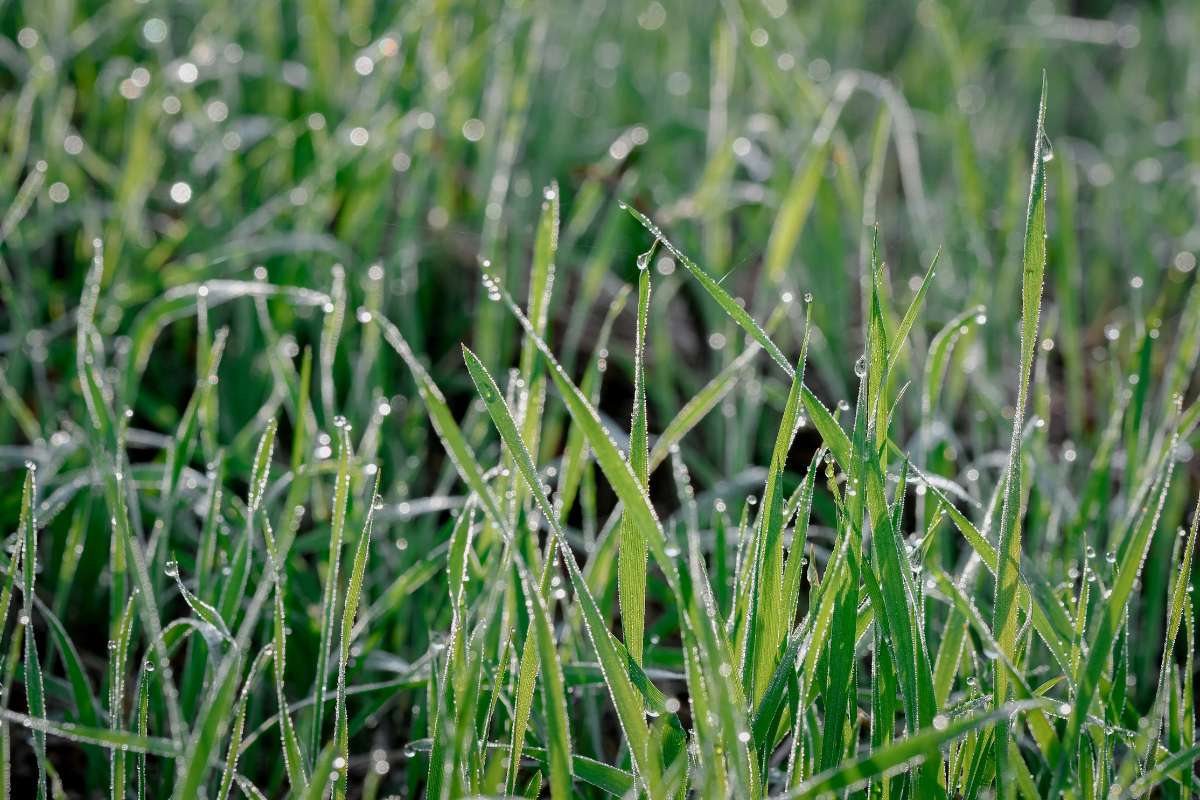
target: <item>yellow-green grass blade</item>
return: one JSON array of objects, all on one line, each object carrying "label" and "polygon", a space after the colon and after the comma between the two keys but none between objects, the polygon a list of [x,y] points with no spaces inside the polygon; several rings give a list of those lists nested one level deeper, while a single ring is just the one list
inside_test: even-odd
[{"label": "yellow-green grass blade", "polygon": [[488,487],[477,459],[472,449],[450,410],[444,395],[394,324],[380,315],[375,315],[372,320],[382,327],[385,340],[400,356],[412,373],[429,416],[446,452],[470,490],[478,496],[484,511],[508,540],[512,539],[506,517],[501,511],[493,492]]},{"label": "yellow-green grass blade", "polygon": [[783,537],[784,517],[783,471],[796,433],[801,412],[801,392],[807,349],[805,345],[799,358],[777,434],[762,500],[763,505],[755,538],[754,559],[750,579],[751,604],[746,625],[747,634],[742,655],[742,674],[751,702],[756,704],[760,701],[774,667],[776,654],[791,622],[785,616]]},{"label": "yellow-green grass blade", "polygon": [[766,332],[734,298],[719,284],[665,237],[661,229],[642,213],[630,206],[625,206],[626,210],[667,248],[670,253],[687,269],[730,317],[752,337],[791,378],[794,372],[793,368],[778,346],[772,341]]},{"label": "yellow-green grass blade", "polygon": [[[557,184],[551,184],[544,193],[541,217],[537,228],[530,274],[527,314],[541,337],[545,335],[555,275],[555,258],[558,246],[560,218],[560,202]],[[520,372],[526,389],[524,407],[520,416],[522,434],[531,453],[538,454],[545,390],[545,376],[536,369],[538,365],[536,349],[529,341],[523,341],[520,359]]]},{"label": "yellow-green grass blade", "polygon": [[[1009,457],[1003,480],[1005,488],[999,528],[993,614],[993,630],[1002,654],[1011,661],[1017,659],[1017,603],[1022,546],[1022,522],[1021,503],[1024,468],[1023,432],[1031,372],[1037,347],[1043,281],[1046,265],[1046,171],[1044,159],[1046,96],[1046,77],[1043,73],[1042,89],[1036,121],[1028,206],[1025,224],[1021,296],[1022,302],[1020,360]],[[1000,708],[1008,699],[1008,673],[998,660],[993,669],[993,707]],[[1009,729],[1007,723],[997,726],[995,745],[996,753],[1007,754]],[[1000,792],[1005,792],[1006,758],[1000,757],[995,762],[997,784]]]},{"label": "yellow-green grass blade", "polygon": [[[636,664],[608,630],[603,618],[560,528],[528,452],[524,451],[516,435],[515,424],[498,388],[476,356],[464,347],[464,355],[468,368],[502,438],[514,456],[517,468],[525,479],[535,500],[549,524],[583,611],[585,626],[599,658],[604,678],[617,711],[621,727],[629,744],[636,771],[652,797],[662,797],[659,755],[652,751],[650,730],[646,723],[643,699],[630,671]],[[559,382],[558,365],[553,363],[550,372]],[[588,439],[595,451],[593,436]],[[621,464],[628,470],[628,466],[621,460]]]},{"label": "yellow-green grass blade", "polygon": [[[532,662],[529,652],[522,657],[522,677],[531,681],[533,673],[541,671],[544,703],[550,729],[550,779],[552,795],[559,798],[569,796],[571,749],[566,700],[561,668],[545,599],[549,573],[549,558],[541,585],[535,585],[519,561],[517,567],[520,573],[533,637],[537,647],[537,662]],[[515,463],[552,530],[549,553],[568,547],[553,508],[545,494],[530,453],[524,446],[515,422],[496,384],[478,358],[464,345],[463,356],[475,386]],[[518,762],[523,741],[514,738],[511,755],[512,762]],[[510,761],[509,779],[511,792],[515,771]],[[532,691],[529,683],[524,682],[524,692]],[[540,669],[526,665],[540,663]]]}]

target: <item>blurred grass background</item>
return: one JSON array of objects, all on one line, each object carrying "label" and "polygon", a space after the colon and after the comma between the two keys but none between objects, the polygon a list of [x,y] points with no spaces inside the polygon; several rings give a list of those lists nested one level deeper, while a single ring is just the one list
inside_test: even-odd
[{"label": "blurred grass background", "polygon": [[[617,201],[648,211],[677,243],[764,320],[785,293],[814,295],[813,382],[831,402],[851,396],[868,244],[876,223],[894,304],[904,308],[939,248],[937,274],[907,357],[914,382],[897,414],[924,469],[974,485],[980,469],[999,474],[1012,413],[1017,333],[1018,307],[1030,131],[1043,69],[1050,76],[1050,254],[1036,412],[1049,421],[1046,448],[1066,466],[1089,459],[1113,408],[1130,400],[1126,372],[1142,377],[1154,409],[1188,388],[1192,375],[1162,376],[1166,350],[1146,344],[1196,314],[1194,280],[1200,225],[1200,5],[1024,2],[587,2],[156,2],[4,2],[0,6],[0,383],[0,518],[16,520],[22,463],[41,463],[48,495],[88,469],[74,420],[84,420],[74,364],[74,316],[96,238],[103,242],[103,289],[97,316],[119,397],[134,410],[131,447],[160,447],[151,431],[174,430],[196,380],[197,305],[167,307],[160,298],[212,280],[266,281],[329,293],[348,322],[337,356],[313,393],[317,426],[330,433],[336,414],[376,433],[386,498],[403,518],[407,502],[444,495],[453,477],[399,361],[381,357],[377,329],[351,323],[359,306],[394,319],[481,443],[487,432],[460,362],[459,342],[468,342],[493,372],[514,361],[518,328],[481,285],[478,258],[491,260],[512,287],[524,286],[543,191],[556,185],[564,211],[549,338],[569,367],[589,354],[605,310],[651,243]],[[321,340],[322,308],[278,299],[220,304],[216,288],[206,326],[230,325],[215,429],[229,446],[230,474],[244,478],[264,421],[291,403],[277,372]],[[647,359],[652,432],[739,352],[737,330],[660,249]],[[687,442],[687,459],[701,487],[735,495],[759,481],[775,430],[759,416],[782,406],[785,383],[757,375]],[[935,333],[967,311],[947,387],[936,409],[922,409],[921,366]],[[626,418],[633,326],[628,309],[615,330],[602,409]],[[405,658],[423,651],[445,608],[432,602],[413,619],[383,618],[381,636]],[[383,559],[396,573],[417,565],[444,534],[436,517],[418,517]],[[74,604],[67,617],[82,649],[103,651],[105,607]],[[99,537],[74,584],[77,601],[105,566]],[[67,516],[50,526],[49,553],[63,553]],[[295,577],[299,598],[321,596],[316,575]],[[776,338],[798,350],[799,315]],[[542,450],[553,456],[561,441],[547,435]],[[296,550],[320,552],[317,534]],[[142,375],[137,356],[154,341]],[[1171,519],[1183,519],[1181,491]]]},{"label": "blurred grass background", "polygon": [[[1052,186],[1050,325],[1061,330],[1069,431],[1081,434],[1109,399],[1084,387],[1105,326],[1178,311],[1161,292],[1184,289],[1200,243],[1196,214],[1200,151],[1200,11],[1194,4],[908,3],[589,3],[576,7],[520,2],[79,3],[7,3],[2,11],[0,135],[5,208],[33,203],[21,224],[4,230],[1,321],[7,381],[49,427],[68,403],[70,388],[54,380],[94,236],[105,240],[103,330],[115,332],[164,289],[201,279],[248,278],[262,265],[273,282],[328,289],[334,264],[343,264],[352,308],[372,294],[452,385],[464,377],[439,370],[458,340],[476,343],[487,364],[497,365],[514,349],[514,325],[484,300],[474,261],[482,255],[523,279],[543,187],[557,179],[566,211],[559,291],[555,324],[582,336],[584,312],[631,274],[645,238],[613,203],[618,197],[650,211],[709,271],[759,298],[781,286],[819,296],[817,365],[833,391],[844,394],[859,306],[857,285],[866,231],[877,220],[897,295],[942,247],[931,325],[979,302],[1003,319],[1016,318],[1015,274],[1026,184],[1023,139],[1043,67],[1051,75]],[[190,387],[179,367],[193,362],[186,326],[177,326],[156,350],[135,410],[162,426],[170,423]],[[698,371],[724,357],[682,316],[672,328],[674,343]],[[250,372],[267,370],[260,341],[239,335],[229,352]],[[229,421],[243,420],[265,400],[248,392],[228,400]],[[692,378],[656,370],[667,404]],[[680,305],[713,324],[717,317],[684,285]],[[799,230],[773,254],[768,246],[780,218]],[[993,341],[984,375],[1010,359]],[[817,130],[833,99],[835,105],[831,142]],[[0,441],[18,436],[16,419],[0,418]],[[876,175],[867,174],[878,146],[890,152]],[[275,309],[279,330],[293,330],[286,310]],[[349,353],[338,373],[355,369]]]}]

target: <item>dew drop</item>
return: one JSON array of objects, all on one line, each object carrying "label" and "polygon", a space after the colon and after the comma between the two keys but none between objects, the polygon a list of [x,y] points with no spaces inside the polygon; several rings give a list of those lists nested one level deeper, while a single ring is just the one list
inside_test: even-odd
[{"label": "dew drop", "polygon": [[865,354],[857,359],[854,365],[854,373],[860,378],[864,378],[867,373],[867,360]]},{"label": "dew drop", "polygon": [[1042,156],[1041,156],[1043,163],[1050,163],[1054,158],[1054,152],[1052,143],[1043,130],[1041,137],[1041,142]]}]

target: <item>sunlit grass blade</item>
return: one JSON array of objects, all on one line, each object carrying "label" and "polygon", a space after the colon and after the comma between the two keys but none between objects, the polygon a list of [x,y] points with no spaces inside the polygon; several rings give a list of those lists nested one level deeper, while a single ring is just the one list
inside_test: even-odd
[{"label": "sunlit grass blade", "polygon": [[471,448],[449,409],[444,396],[394,324],[378,315],[373,320],[382,327],[385,339],[401,357],[412,373],[432,424],[437,432],[447,453],[470,490],[479,496],[483,509],[497,526],[511,538],[506,521],[494,496],[483,478],[483,472]]},{"label": "sunlit grass blade", "polygon": [[717,281],[713,279],[665,237],[661,229],[642,213],[630,206],[625,206],[629,213],[664,245],[671,253],[697,280],[708,293],[735,322],[762,347],[790,378],[795,371],[780,349],[757,322],[749,314]]},{"label": "sunlit grass blade", "polygon": [[659,786],[660,770],[657,754],[652,752],[650,732],[645,720],[643,702],[629,673],[629,668],[633,663],[608,630],[599,609],[563,536],[530,457],[521,445],[515,425],[497,386],[472,352],[464,347],[464,355],[468,368],[502,438],[514,457],[518,468],[529,485],[532,494],[550,525],[559,551],[567,568],[584,616],[585,626],[596,651],[624,733],[628,740],[636,770],[652,797],[662,796]]},{"label": "sunlit grass blade", "polygon": [[[1041,98],[1037,115],[1024,239],[1021,304],[1020,360],[1009,457],[1003,479],[1005,488],[999,528],[992,628],[1003,655],[1010,660],[1016,660],[1017,618],[1017,600],[1022,549],[1022,513],[1021,504],[1024,470],[1023,433],[1030,377],[1037,346],[1043,281],[1046,265],[1046,170],[1043,158],[1045,143],[1046,77],[1043,73]],[[993,708],[1000,708],[1008,699],[1008,673],[998,660],[993,669]],[[997,725],[995,747],[1000,755],[1008,752],[1008,725]],[[1000,792],[1006,791],[1004,779],[1006,758],[996,758],[996,777]]]},{"label": "sunlit grass blade", "polygon": [[762,496],[762,507],[756,532],[750,586],[752,601],[746,625],[746,637],[741,666],[750,701],[757,704],[766,688],[767,680],[774,668],[775,656],[791,622],[785,615],[783,537],[784,513],[783,471],[796,433],[801,412],[801,393],[807,349],[807,338],[800,355],[776,438],[767,479]]}]

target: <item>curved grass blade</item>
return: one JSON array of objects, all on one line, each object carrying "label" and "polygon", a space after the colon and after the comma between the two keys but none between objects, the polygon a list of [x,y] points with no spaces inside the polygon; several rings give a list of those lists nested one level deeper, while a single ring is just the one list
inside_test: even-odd
[{"label": "curved grass blade", "polygon": [[[51,610],[35,597],[34,599],[41,617],[46,621],[48,629],[62,657],[71,687],[78,723],[87,727],[98,728],[100,724],[98,709],[98,701],[93,693],[89,679],[78,651],[62,622]],[[0,620],[6,615],[0,614]]]},{"label": "curved grass blade", "polygon": [[[645,719],[643,700],[630,675],[630,666],[635,664],[609,631],[558,524],[528,452],[523,450],[515,425],[497,386],[479,360],[470,350],[464,347],[464,355],[468,368],[502,438],[514,457],[518,469],[526,480],[534,497],[550,525],[558,549],[566,565],[584,616],[585,626],[598,656],[604,678],[617,711],[621,727],[629,744],[635,770],[653,797],[661,797],[660,772],[657,755],[652,752],[650,731]],[[555,363],[550,374],[559,380]]]},{"label": "curved grass blade", "polygon": [[243,734],[250,698],[258,673],[266,662],[272,655],[272,645],[268,644],[261,651],[259,655],[252,663],[249,673],[242,687],[233,722],[233,726],[230,736],[226,759],[216,800],[227,800],[235,778]]},{"label": "curved grass blade", "polygon": [[432,424],[439,437],[446,452],[470,490],[478,496],[483,509],[509,542],[512,538],[506,518],[501,511],[493,493],[487,485],[477,459],[450,410],[443,394],[414,353],[395,325],[380,315],[374,315],[372,320],[381,326],[386,341],[401,357],[412,373]]},{"label": "curved grass blade", "polygon": [[[533,636],[536,642],[550,735],[550,779],[552,796],[559,798],[569,796],[571,745],[562,671],[544,598],[548,587],[550,559],[548,557],[540,587],[535,586],[518,559],[517,566],[520,573]],[[496,384],[474,353],[464,346],[463,355],[474,384],[504,442],[551,528],[550,552],[567,547],[553,509],[542,487],[530,454],[524,446],[515,422]],[[526,653],[522,659],[519,689],[530,693],[533,674],[539,671]],[[514,760],[518,762],[524,739],[515,731],[511,750],[508,783],[511,792],[515,778]]]},{"label": "curved grass blade", "polygon": [[172,759],[180,756],[180,749],[169,739],[145,736],[121,730],[103,729],[34,717],[5,709],[0,714],[7,722],[72,742],[93,745],[122,752],[143,753]]},{"label": "curved grass blade", "polygon": [[680,264],[700,282],[703,287],[730,317],[752,337],[791,378],[795,371],[780,349],[743,307],[711,277],[665,237],[661,229],[647,217],[631,206],[621,204],[625,209],[658,240],[667,248]]},{"label": "curved grass blade", "polygon": [[799,800],[803,798],[818,797],[857,786],[877,776],[888,775],[915,763],[920,763],[937,752],[939,748],[985,726],[1010,717],[1018,713],[1039,706],[1037,701],[1010,702],[998,708],[951,720],[939,717],[938,723],[863,756],[855,757],[802,783],[795,789],[780,796],[780,800]]}]

